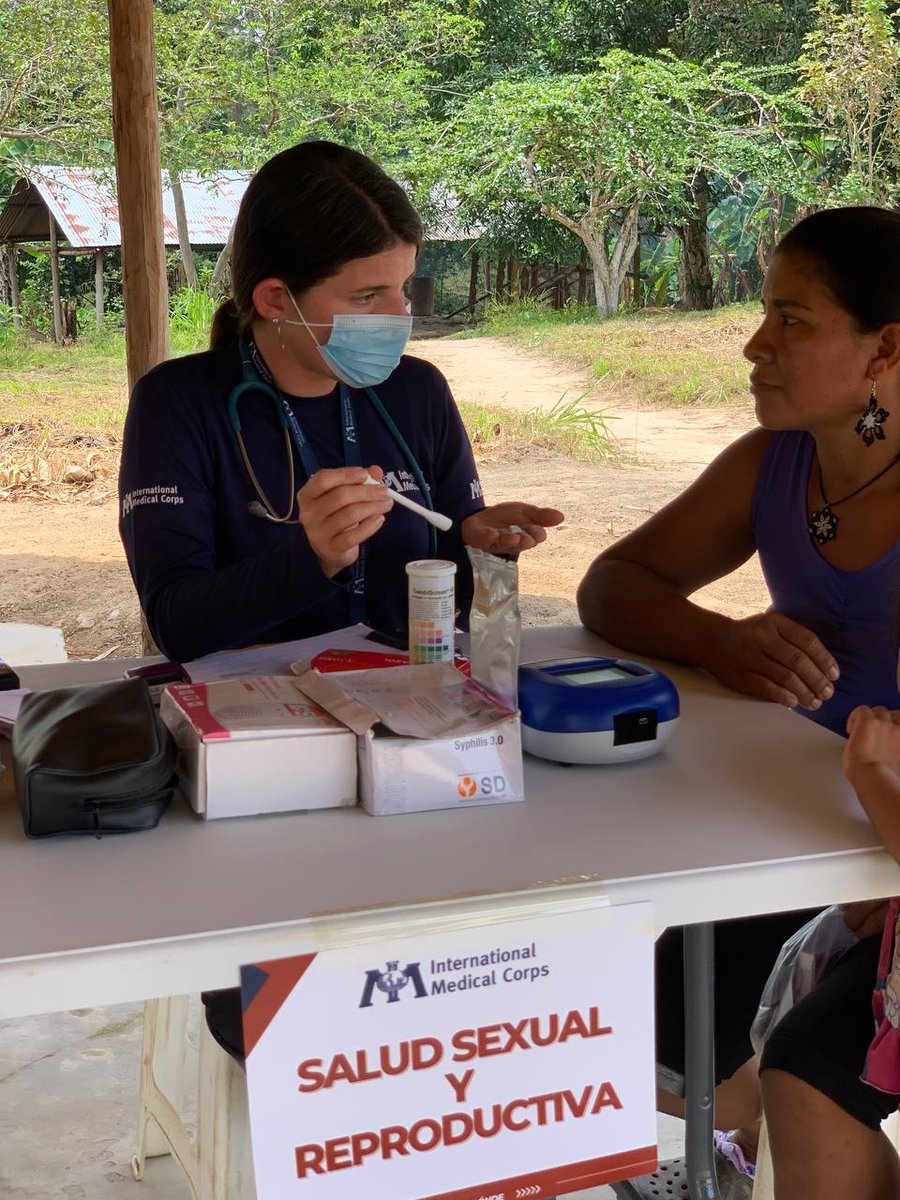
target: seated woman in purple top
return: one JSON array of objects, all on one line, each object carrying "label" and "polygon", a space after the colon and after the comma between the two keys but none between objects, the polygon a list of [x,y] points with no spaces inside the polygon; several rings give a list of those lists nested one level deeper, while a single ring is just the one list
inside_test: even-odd
[{"label": "seated woman in purple top", "polygon": [[[594,561],[579,590],[580,613],[587,626],[619,646],[700,666],[736,690],[783,704],[843,735],[848,714],[859,704],[896,709],[900,588],[900,214],[872,207],[822,211],[801,222],[781,241],[764,286],[762,323],[745,348],[759,428],[734,442],[681,496]],[[732,1160],[753,1159],[762,1088],[770,1124],[779,1200],[817,1196],[870,1198],[900,1195],[899,1159],[878,1126],[899,1101],[859,1081],[872,1031],[871,1001],[880,933],[877,917],[842,963],[773,1031],[760,1064],[754,1059],[748,1033],[763,985],[783,940],[809,916],[804,912],[722,924],[716,927],[717,1127],[738,1129],[725,1145]],[[658,1057],[665,1077],[677,1085],[683,1070],[683,1010],[680,931],[670,930],[659,942],[657,959]],[[697,588],[736,569],[757,550],[772,598],[771,609],[746,619],[732,619],[702,608],[688,598]],[[654,1195],[641,1180],[620,1187],[621,1196]],[[661,1092],[660,1106],[673,1113],[683,1109],[681,1100]]]}]

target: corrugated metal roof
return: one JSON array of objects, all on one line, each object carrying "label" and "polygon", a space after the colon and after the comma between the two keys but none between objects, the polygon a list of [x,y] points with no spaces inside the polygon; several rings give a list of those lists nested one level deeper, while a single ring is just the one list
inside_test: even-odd
[{"label": "corrugated metal roof", "polygon": [[[45,207],[53,214],[63,238],[73,247],[85,250],[118,247],[121,243],[113,170],[36,166],[27,168],[27,177],[19,180],[9,200],[0,211],[0,241],[35,241],[49,238]],[[181,175],[190,241],[193,246],[224,246],[250,177],[249,173],[222,172],[212,178],[189,172]],[[445,189],[436,187],[431,195],[431,217],[426,223],[426,241],[460,241],[477,239],[484,229],[464,226],[457,217],[458,199]],[[167,246],[178,246],[174,202],[165,171],[163,181],[164,238]]]},{"label": "corrugated metal roof", "polygon": [[[38,166],[28,168],[27,179],[20,180],[0,216],[0,240],[22,241],[49,237],[49,232],[40,201],[50,210],[63,236],[72,247],[87,249],[117,247],[121,242],[114,172],[91,169]],[[249,178],[249,174],[222,171],[214,178],[205,178],[193,172],[181,176],[191,245],[224,246]],[[164,172],[163,181],[164,238],[167,245],[177,246],[178,241],[173,197]]]}]

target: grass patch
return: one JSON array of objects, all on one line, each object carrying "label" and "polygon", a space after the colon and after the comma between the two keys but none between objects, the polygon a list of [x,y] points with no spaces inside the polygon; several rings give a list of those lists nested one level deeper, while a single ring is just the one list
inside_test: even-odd
[{"label": "grass patch", "polygon": [[536,408],[526,411],[462,402],[459,407],[466,430],[479,458],[493,460],[501,457],[511,445],[525,443],[551,449],[582,461],[595,462],[610,461],[618,457],[612,435],[602,414],[582,407],[580,397],[570,401],[561,400],[549,411]]},{"label": "grass patch", "polygon": [[[26,343],[7,337],[0,345],[0,498],[14,490],[45,494],[60,486],[86,487],[105,481],[109,487],[116,474],[128,397],[124,339],[122,334],[106,331],[95,339],[87,338],[71,346],[57,347],[50,343]],[[546,447],[585,461],[604,461],[617,457],[603,414],[583,408],[580,397],[569,401],[560,400],[550,412],[536,410],[525,412],[467,404],[459,406],[471,440],[482,460],[498,458],[513,446],[525,443]],[[201,332],[192,331],[193,310],[180,325],[173,321],[172,354],[187,353],[200,349],[207,340],[202,309],[196,323]]]},{"label": "grass patch", "polygon": [[513,344],[541,352],[559,361],[589,369],[611,394],[662,406],[747,404],[749,364],[742,357],[742,347],[760,323],[758,306],[751,304],[730,306],[703,313],[681,312],[637,312],[606,319],[599,318],[594,309],[574,308],[556,311],[542,309],[532,303],[490,307],[482,324],[464,332],[465,336],[495,336],[509,339]]}]

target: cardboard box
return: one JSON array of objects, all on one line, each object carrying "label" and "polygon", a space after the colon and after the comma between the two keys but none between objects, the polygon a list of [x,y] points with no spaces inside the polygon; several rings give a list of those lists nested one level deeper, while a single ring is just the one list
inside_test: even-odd
[{"label": "cardboard box", "polygon": [[173,733],[179,749],[179,774],[181,785],[193,808],[206,818],[317,809],[356,804],[357,783],[356,738],[346,727],[301,694],[291,676],[259,676],[218,681],[205,684],[175,684],[165,688],[160,707],[161,718]]},{"label": "cardboard box", "polygon": [[358,738],[360,799],[366,811],[374,816],[518,801],[524,798],[522,755],[519,714],[505,708],[478,684],[463,676],[450,664],[429,664],[325,675],[311,669],[301,670],[298,683],[303,692],[352,729]]}]

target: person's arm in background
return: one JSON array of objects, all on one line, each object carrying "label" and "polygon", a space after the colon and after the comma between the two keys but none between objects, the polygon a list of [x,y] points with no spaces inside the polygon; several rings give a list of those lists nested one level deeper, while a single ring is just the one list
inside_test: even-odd
[{"label": "person's arm in background", "polygon": [[[190,396],[171,385],[171,373],[154,372],[136,384],[125,426],[120,484],[120,531],[134,582],[149,628],[164,654],[176,660],[187,660],[215,651],[264,641],[273,628],[343,589],[343,577],[333,578],[325,572],[302,527],[292,526],[290,535],[231,565],[216,567],[215,550],[218,510],[222,492],[232,484],[210,449],[209,438]],[[367,504],[390,505],[368,489],[363,495]]]},{"label": "person's arm in background", "polygon": [[889,853],[900,863],[900,712],[891,712],[885,708],[872,709],[864,706],[852,710],[847,722],[848,739],[843,753],[843,765],[846,777],[854,788],[864,810]]},{"label": "person's arm in background", "polygon": [[794,707],[817,708],[832,692],[832,680],[837,677],[837,664],[813,633],[782,615],[771,611],[737,621],[692,603],[688,597],[701,587],[734,571],[755,552],[752,510],[755,483],[769,434],[759,429],[739,439],[718,456],[693,485],[645,523],[597,557],[578,589],[579,615],[588,628],[622,648],[702,667],[731,688]]}]

